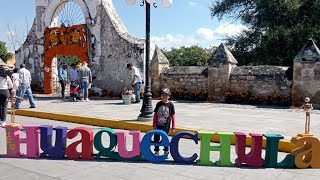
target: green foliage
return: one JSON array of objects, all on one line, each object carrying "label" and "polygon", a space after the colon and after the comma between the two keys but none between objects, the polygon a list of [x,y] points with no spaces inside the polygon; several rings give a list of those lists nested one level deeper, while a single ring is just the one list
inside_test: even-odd
[{"label": "green foliage", "polygon": [[8,51],[5,45],[6,45],[6,43],[2,41],[0,41],[0,57],[4,62],[8,62],[6,61],[9,60],[13,55],[12,53],[8,52]]},{"label": "green foliage", "polygon": [[77,65],[78,64],[82,61],[76,56],[58,56],[59,61],[61,61],[68,64],[69,65],[73,64],[73,63]]},{"label": "green foliage", "polygon": [[212,3],[211,8],[211,16],[221,19],[224,17],[239,20],[247,26],[248,30],[244,31],[240,34],[236,36],[226,38],[227,44],[231,47],[233,47],[232,52],[237,59],[240,65],[250,64],[262,64],[279,65],[292,66],[294,58],[309,38],[313,38],[316,42],[320,40],[320,25],[318,18],[320,15],[320,0],[219,0]]},{"label": "green foliage", "polygon": [[194,46],[188,47],[183,46],[179,48],[173,48],[169,51],[167,50],[163,50],[170,63],[170,66],[206,66],[207,64],[207,62],[211,54],[209,54],[209,53],[214,50],[208,50],[198,46]]}]

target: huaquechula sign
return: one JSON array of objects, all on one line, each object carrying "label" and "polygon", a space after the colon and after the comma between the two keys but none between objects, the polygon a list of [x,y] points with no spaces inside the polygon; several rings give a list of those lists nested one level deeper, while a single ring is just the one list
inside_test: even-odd
[{"label": "huaquechula sign", "polygon": [[[132,150],[128,152],[126,143],[127,131],[121,130],[114,130],[110,128],[104,128],[94,135],[91,129],[84,127],[79,127],[67,131],[67,127],[59,126],[55,127],[48,125],[28,125],[18,126],[7,125],[5,128],[6,132],[7,148],[7,157],[17,158],[21,157],[34,158],[44,157],[54,159],[58,159],[67,158],[73,160],[77,159],[90,160],[102,158],[108,158],[120,160],[137,160],[144,159],[153,163],[160,163],[164,161],[168,158],[168,154],[156,155],[151,151],[151,146],[168,146],[170,149],[170,153],[175,163],[206,165],[209,166],[215,163],[219,166],[238,166],[245,165],[255,168],[263,167],[272,168],[306,168],[310,167],[315,168],[320,168],[320,144],[319,140],[311,135],[302,135],[293,137],[291,141],[297,147],[286,156],[283,161],[277,163],[278,155],[278,145],[283,136],[279,134],[259,134],[249,133],[252,139],[251,150],[249,153],[245,154],[246,142],[246,134],[241,132],[222,132],[204,131],[192,132],[184,131],[176,133],[170,140],[168,136],[165,132],[158,130],[152,130],[146,133],[143,137],[140,131],[129,131],[128,134],[132,136]],[[179,140],[183,137],[188,137],[192,139],[191,143],[200,144],[200,154],[195,153],[189,157],[185,157],[179,153]],[[235,150],[237,157],[233,163],[230,158],[231,148],[231,138],[236,137]],[[210,145],[210,137],[217,133],[220,138],[220,145],[216,146]],[[264,160],[262,157],[262,140],[264,136],[266,139],[266,150]],[[78,134],[81,134],[81,139],[72,143],[67,146],[67,139],[74,139]],[[216,158],[215,162],[210,157],[210,151],[218,151],[220,156]],[[160,134],[162,141],[158,143],[153,142],[152,137],[156,134]],[[25,156],[21,156],[20,145],[24,143],[27,148]],[[26,128],[26,138],[20,138],[20,128]],[[102,137],[103,133],[109,136],[110,142],[103,142]],[[52,141],[53,131],[55,131],[55,143],[53,147]],[[81,152],[77,152],[77,146],[81,144]],[[97,150],[98,154],[94,155],[93,148]],[[107,148],[103,144],[109,144]],[[43,152],[40,154],[40,147]]]}]

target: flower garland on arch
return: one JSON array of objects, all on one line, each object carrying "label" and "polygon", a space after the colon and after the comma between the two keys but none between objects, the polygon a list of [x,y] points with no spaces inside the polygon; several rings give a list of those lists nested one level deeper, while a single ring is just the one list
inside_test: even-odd
[{"label": "flower garland on arch", "polygon": [[86,35],[86,25],[76,25],[68,27],[62,27],[46,28],[44,34],[44,84],[44,94],[50,94],[53,92],[52,77],[52,60],[55,56],[60,55],[64,55],[69,56],[73,55],[78,57],[82,62],[86,61],[87,63],[89,62],[88,53],[88,45]]}]

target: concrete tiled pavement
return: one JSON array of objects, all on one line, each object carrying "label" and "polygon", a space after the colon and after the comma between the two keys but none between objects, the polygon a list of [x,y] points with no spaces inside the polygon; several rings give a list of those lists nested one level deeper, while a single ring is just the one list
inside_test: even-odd
[{"label": "concrete tiled pavement", "polygon": [[[154,164],[147,162],[126,162],[102,160],[98,161],[64,160],[36,159],[27,159],[7,158],[3,157],[6,151],[5,138],[5,130],[0,128],[0,179],[26,180],[31,179],[75,179],[79,180],[84,179],[113,179],[117,180],[128,179],[138,180],[155,179],[181,179],[185,180],[200,179],[284,179],[301,179],[303,178],[313,180],[319,179],[319,169],[267,169],[256,169],[229,167],[201,166],[191,165],[183,165],[173,164],[170,155],[168,162],[160,164]],[[97,127],[42,119],[17,116],[17,122],[21,124],[38,124],[58,126],[65,126],[71,129],[76,127],[83,126],[91,128],[96,133],[103,127]],[[191,140],[181,140],[179,151],[184,155],[190,155],[194,153],[199,153],[199,145],[194,144]],[[217,151],[210,154],[212,160],[216,161],[219,156]],[[232,146],[231,158],[232,162],[236,157],[233,146]],[[279,153],[279,161],[285,157],[286,153]],[[68,141],[68,145],[79,138],[78,136],[76,139]],[[131,146],[131,140],[129,137],[127,143]],[[25,147],[22,147],[22,152],[25,152]],[[25,134],[21,132],[22,137]],[[106,137],[106,146],[108,143]]]},{"label": "concrete tiled pavement", "polygon": [[[299,110],[284,108],[256,107],[256,106],[206,103],[200,103],[177,101],[173,101],[175,105],[177,121],[177,126],[181,127],[219,131],[242,131],[248,133],[252,132],[265,133],[275,133],[282,134],[287,139],[289,139],[296,134],[304,131],[305,113],[303,110]],[[35,101],[37,106],[36,110],[89,116],[116,119],[126,121],[136,121],[141,109],[141,104],[136,104],[126,105],[122,104],[122,100],[106,100],[104,99],[92,100],[88,102],[74,102],[61,100],[60,98],[39,97],[39,94]],[[311,116],[311,131],[315,136],[320,137],[320,110],[314,110]],[[28,108],[29,106],[28,102],[23,102],[21,108]],[[158,100],[152,100],[153,108],[154,108]],[[145,122],[151,124],[151,122]]]}]

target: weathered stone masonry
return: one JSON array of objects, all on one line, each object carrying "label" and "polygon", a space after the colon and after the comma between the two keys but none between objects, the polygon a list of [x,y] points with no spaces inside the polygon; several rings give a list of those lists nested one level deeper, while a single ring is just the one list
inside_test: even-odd
[{"label": "weathered stone masonry", "polygon": [[169,62],[157,48],[155,55],[159,55],[153,57],[152,64],[153,69],[152,84],[153,94],[158,95],[159,89],[163,87],[167,87],[171,89],[196,90],[203,89],[207,89],[209,94],[209,98],[218,102],[224,102],[224,92],[250,92],[254,94],[259,94],[266,96],[269,94],[278,93],[291,96],[293,105],[300,105],[303,101],[304,97],[309,96],[314,104],[320,105],[320,51],[313,40],[309,40],[294,59],[294,64],[293,69],[289,67],[275,66],[241,66],[237,67],[237,61],[225,45],[221,44],[218,49],[212,56],[208,63],[208,68],[196,67],[169,67]]}]

